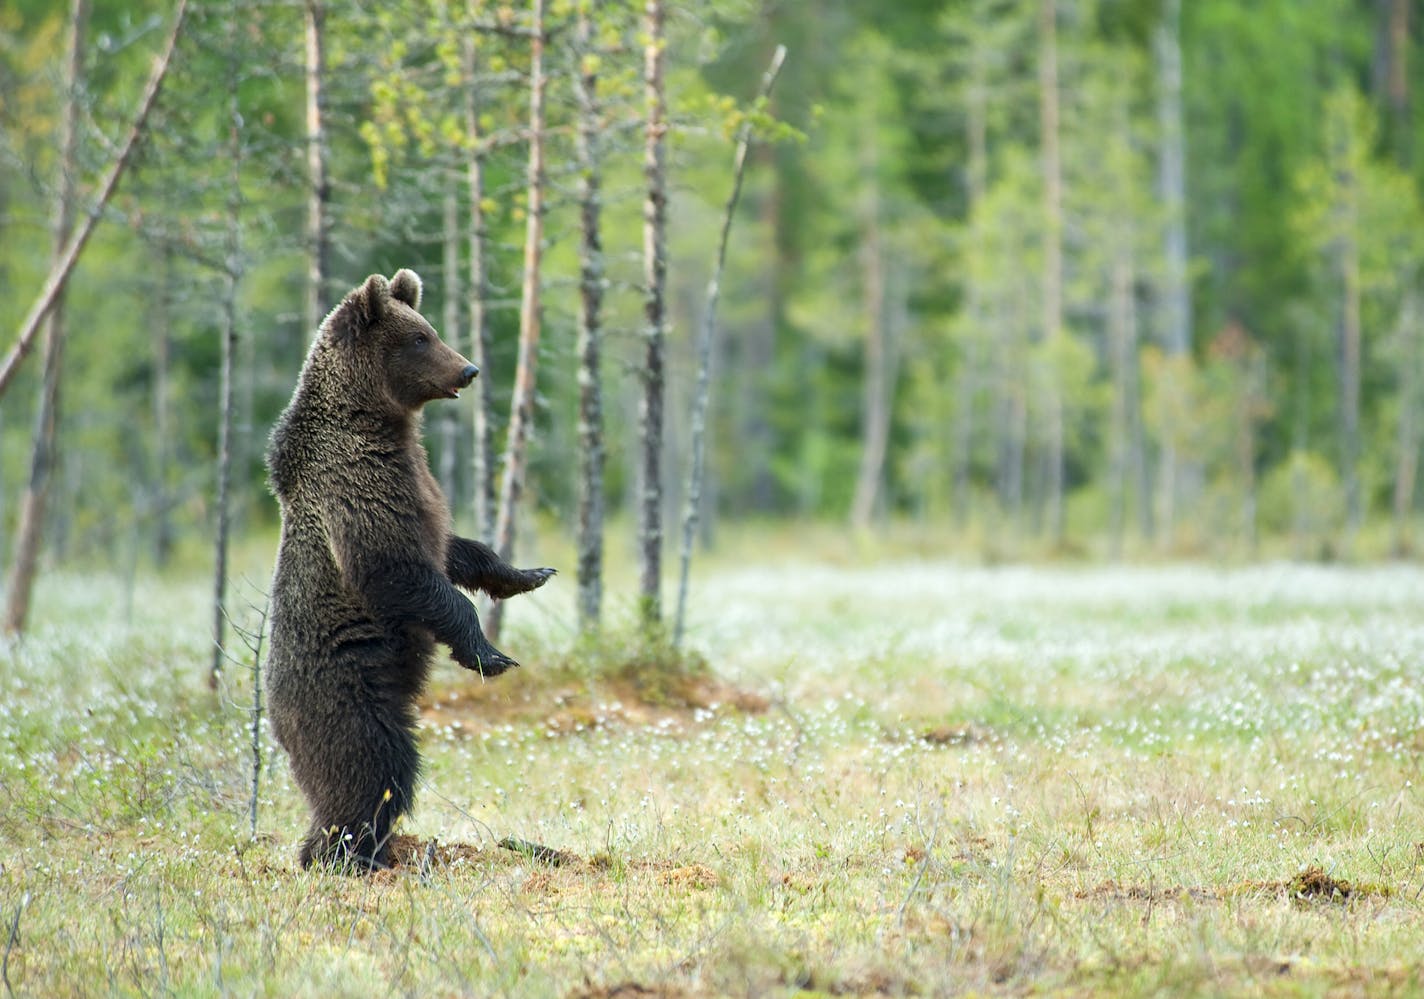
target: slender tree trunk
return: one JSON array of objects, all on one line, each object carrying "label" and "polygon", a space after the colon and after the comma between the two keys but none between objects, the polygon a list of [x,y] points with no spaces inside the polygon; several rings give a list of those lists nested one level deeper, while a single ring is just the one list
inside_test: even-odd
[{"label": "slender tree trunk", "polygon": [[[1162,18],[1153,37],[1158,80],[1157,97],[1160,141],[1159,158],[1159,191],[1166,217],[1161,304],[1161,323],[1164,352],[1169,359],[1187,356],[1191,346],[1191,302],[1188,273],[1188,248],[1185,201],[1185,152],[1180,35],[1181,19],[1181,0],[1164,0]],[[1158,489],[1163,517],[1161,527],[1168,545],[1172,542],[1179,484],[1179,458],[1176,448],[1176,433],[1168,432],[1160,443]]]},{"label": "slender tree trunk", "polygon": [[[981,376],[980,367],[986,363],[983,337],[986,326],[983,291],[977,278],[968,273],[965,277],[965,314],[969,321],[965,354],[956,381],[954,407],[954,441],[952,463],[952,501],[956,522],[962,527],[967,523],[969,512],[969,486],[975,434],[974,403]],[[985,53],[977,49],[972,55],[972,76],[965,108],[968,152],[966,175],[966,216],[970,221],[970,244],[967,250],[971,257],[978,257],[983,250],[978,241],[979,225],[976,217],[987,188],[988,83]]]},{"label": "slender tree trunk", "polygon": [[1309,388],[1309,374],[1312,364],[1311,338],[1307,336],[1295,336],[1294,367],[1292,378],[1291,481],[1291,527],[1293,556],[1298,559],[1306,557],[1306,545],[1310,529],[1307,485],[1304,480],[1303,460],[1310,447],[1311,394]]},{"label": "slender tree trunk", "polygon": [[1411,159],[1412,149],[1410,120],[1408,56],[1410,45],[1410,0],[1375,0],[1377,15],[1376,43],[1373,64],[1373,88],[1382,100],[1387,111],[1387,131],[1389,142],[1400,165],[1407,167]]},{"label": "slender tree trunk", "polygon": [[306,0],[304,7],[306,151],[308,178],[306,228],[307,274],[304,321],[309,337],[313,335],[329,307],[327,285],[329,280],[330,236],[329,212],[330,188],[327,172],[327,143],[325,133],[325,42],[324,33],[325,11],[322,0]]},{"label": "slender tree trunk", "polygon": [[1126,379],[1129,434],[1129,469],[1134,488],[1139,536],[1145,541],[1152,539],[1153,533],[1151,477],[1148,462],[1143,413],[1142,376],[1139,322],[1135,289],[1137,276],[1131,255],[1126,255],[1127,277],[1126,281],[1125,318],[1127,333],[1127,364]]},{"label": "slender tree trunk", "polygon": [[[696,534],[703,496],[708,411],[710,407],[712,366],[717,344],[716,316],[731,227],[739,199],[753,131],[750,122],[744,122],[740,130],[734,159],[732,184],[725,206],[711,276],[708,284],[698,347],[698,366],[691,421],[691,461],[683,523],[673,645],[680,645],[684,632],[692,546]],[[777,45],[756,97],[759,104],[766,101],[780,72],[786,53],[785,45]]]},{"label": "slender tree trunk", "polygon": [[860,531],[868,530],[878,502],[890,428],[890,373],[886,323],[886,265],[882,234],[877,152],[872,120],[861,137],[862,171],[865,183],[861,225],[860,266],[863,283],[863,303],[866,325],[862,390],[861,435],[860,459],[851,511],[851,526]]},{"label": "slender tree trunk", "polygon": [[1018,310],[1013,310],[1007,315],[999,314],[995,328],[1011,332],[999,339],[998,380],[1003,392],[1000,410],[1000,419],[1004,429],[1001,439],[998,475],[1000,502],[1007,517],[1016,527],[1020,524],[1023,512],[1025,466],[1027,457],[1028,413],[1026,378],[1021,359],[1015,357],[1016,345],[1010,342],[1010,337],[1016,340],[1024,334],[1023,319]]},{"label": "slender tree trunk", "polygon": [[666,231],[666,114],[664,90],[664,8],[662,0],[647,0],[644,10],[644,75],[646,130],[644,169],[647,190],[644,209],[645,351],[642,373],[643,391],[639,415],[641,462],[638,513],[638,540],[640,571],[640,613],[645,630],[654,630],[661,625],[662,474],[661,464],[663,440],[665,376],[665,301],[667,258]]},{"label": "slender tree trunk", "polygon": [[237,56],[237,4],[233,6],[228,28],[229,59],[228,102],[228,164],[222,332],[219,393],[219,429],[216,498],[217,527],[215,545],[213,642],[209,686],[216,691],[224,667],[227,616],[226,603],[227,568],[231,517],[231,477],[233,446],[233,378],[237,339],[237,299],[242,270],[241,251],[241,224],[242,214],[241,169],[243,156],[242,127]]},{"label": "slender tree trunk", "polygon": [[597,62],[594,51],[594,34],[590,8],[581,6],[578,13],[576,51],[580,63],[574,78],[578,115],[576,153],[580,174],[580,281],[581,307],[578,330],[579,452],[577,533],[578,615],[580,630],[586,633],[596,630],[600,623],[603,570],[604,494],[605,451],[601,377],[602,298],[604,278],[601,227],[601,179],[602,157],[599,139],[601,115],[597,94]]},{"label": "slender tree trunk", "polygon": [[[1042,281],[1042,323],[1044,341],[1051,346],[1063,335],[1062,274],[1063,193],[1059,141],[1059,95],[1057,29],[1057,0],[1040,0],[1040,62],[1039,66],[1041,154],[1044,185],[1044,255]],[[1063,540],[1064,528],[1063,514],[1065,455],[1064,401],[1061,380],[1056,370],[1048,370],[1044,403],[1047,440],[1046,468],[1047,530],[1055,545]]]},{"label": "slender tree trunk", "polygon": [[[444,286],[442,290],[442,336],[450,343],[460,343],[462,339],[459,329],[460,309],[459,241],[460,237],[457,197],[453,178],[447,178],[442,204],[442,269]],[[440,432],[441,446],[439,466],[439,481],[450,503],[456,504],[458,490],[457,463],[459,444],[460,412],[456,407],[445,407],[440,414]]]},{"label": "slender tree trunk", "polygon": [[0,366],[0,398],[4,394],[20,365],[31,349],[35,338],[55,301],[62,295],[68,280],[99,220],[105,207],[115,192],[136,147],[145,130],[148,118],[160,92],[185,22],[188,0],[178,0],[178,7],[162,54],[155,65],[128,133],[109,167],[90,212],[70,238],[59,257],[52,264],[43,286],[21,324],[13,346]]},{"label": "slender tree trunk", "polygon": [[[532,425],[538,351],[541,326],[541,272],[544,205],[545,79],[543,66],[544,48],[544,0],[532,0],[532,25],[530,79],[530,145],[527,172],[527,210],[518,353],[494,540],[495,549],[506,561],[513,556],[517,507],[522,494],[527,445]],[[486,628],[492,641],[497,640],[502,622],[503,602],[494,602]]]},{"label": "slender tree trunk", "polygon": [[162,251],[160,274],[161,285],[156,306],[154,337],[154,389],[152,402],[154,425],[154,557],[156,566],[163,569],[169,562],[174,541],[171,514],[172,499],[169,482],[171,457],[170,368],[171,364],[173,265],[171,248],[166,244]]},{"label": "slender tree trunk", "polygon": [[737,432],[742,444],[741,452],[747,472],[741,480],[741,507],[765,514],[776,504],[777,487],[772,468],[775,445],[772,423],[773,393],[779,334],[785,323],[785,311],[792,267],[784,255],[788,236],[786,158],[789,154],[768,146],[765,153],[771,167],[770,191],[763,200],[762,216],[774,250],[765,279],[765,304],[761,320],[753,323],[735,343],[736,366],[743,372],[737,388]]},{"label": "slender tree trunk", "polygon": [[1264,356],[1255,348],[1249,348],[1242,360],[1242,376],[1243,386],[1237,420],[1237,452],[1238,474],[1242,484],[1242,531],[1248,550],[1254,558],[1257,553],[1258,538],[1256,526],[1257,517],[1256,436],[1256,422],[1264,386]]},{"label": "slender tree trunk", "polygon": [[1359,255],[1357,210],[1354,203],[1358,178],[1346,179],[1350,203],[1345,210],[1351,214],[1344,229],[1347,233],[1339,252],[1339,263],[1344,294],[1341,322],[1341,365],[1339,373],[1341,384],[1340,428],[1342,452],[1342,478],[1346,503],[1346,549],[1348,553],[1362,519],[1362,504],[1358,474],[1361,341],[1361,280]]},{"label": "slender tree trunk", "polygon": [[[1112,384],[1111,415],[1109,435],[1109,478],[1111,554],[1114,559],[1122,557],[1126,527],[1127,472],[1129,445],[1130,367],[1134,359],[1130,354],[1129,305],[1131,294],[1130,260],[1120,252],[1112,263],[1108,327]],[[1124,243],[1119,234],[1118,245],[1123,247]]]},{"label": "slender tree trunk", "polygon": [[1400,409],[1396,443],[1395,477],[1392,500],[1393,522],[1392,550],[1398,556],[1407,555],[1412,549],[1412,518],[1420,445],[1418,428],[1420,384],[1419,366],[1424,360],[1420,355],[1417,292],[1406,292],[1400,316],[1398,334],[1401,350],[1399,399]]},{"label": "slender tree trunk", "polygon": [[[465,130],[473,145],[467,162],[469,267],[468,286],[470,333],[469,358],[484,374],[471,385],[473,395],[471,413],[473,443],[472,482],[473,508],[477,534],[482,538],[493,539],[496,504],[491,375],[489,368],[491,344],[487,304],[489,293],[487,234],[484,209],[485,191],[484,168],[485,152],[479,122],[477,63],[474,32],[466,30],[464,40],[464,108]],[[470,6],[471,18],[475,12],[473,0]]]},{"label": "slender tree trunk", "polygon": [[[66,332],[63,294],[59,295],[50,308],[42,337],[44,366],[31,453],[30,477],[21,500],[14,558],[6,588],[5,631],[12,633],[24,632],[27,622],[32,590],[42,544],[49,486],[57,455],[57,429],[63,344]],[[54,210],[52,266],[60,260],[73,234],[78,164],[78,134],[85,75],[83,55],[88,13],[88,0],[70,0],[66,74],[64,82],[64,110],[61,122],[59,172]]]}]

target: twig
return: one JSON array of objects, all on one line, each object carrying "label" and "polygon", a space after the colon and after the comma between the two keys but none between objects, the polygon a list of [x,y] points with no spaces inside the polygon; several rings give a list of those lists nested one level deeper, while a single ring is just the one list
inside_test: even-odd
[{"label": "twig", "polygon": [[539,844],[510,837],[505,837],[498,842],[499,847],[523,854],[532,860],[552,866],[564,866],[577,863],[579,858],[575,855]]},{"label": "twig", "polygon": [[0,977],[3,977],[3,983],[9,996],[14,997],[14,991],[8,975],[8,968],[11,953],[18,939],[20,921],[24,910],[29,902],[29,896],[27,892],[22,898],[16,910],[10,926],[6,945],[2,961],[0,961]]},{"label": "twig", "polygon": [[258,625],[253,653],[253,682],[252,741],[252,770],[251,793],[249,805],[250,833],[252,839],[256,840],[259,787],[262,764],[261,737],[261,723],[263,714],[262,667],[262,646],[270,601],[270,597],[268,603],[264,604]]},{"label": "twig", "polygon": [[924,849],[924,855],[918,868],[915,878],[910,887],[897,912],[897,925],[903,926],[906,910],[911,900],[918,890],[932,858],[932,853],[937,841],[938,832],[943,813],[942,809],[936,811],[935,822],[928,841]]},{"label": "twig", "polygon": [[[707,414],[710,398],[711,367],[716,330],[716,311],[732,221],[740,195],[746,162],[754,130],[749,118],[741,126],[734,162],[733,184],[725,206],[713,271],[709,281],[699,345],[698,372],[692,417],[691,466],[683,526],[679,581],[673,641],[674,648],[680,646],[684,633],[692,542],[697,528],[704,473]],[[757,101],[769,96],[784,61],[787,47],[778,44],[758,90]]]},{"label": "twig", "polygon": [[113,161],[100,187],[99,196],[82,224],[70,239],[61,256],[52,268],[39,295],[21,325],[16,341],[0,366],[0,396],[2,396],[21,363],[29,352],[42,322],[63,289],[128,164],[166,77],[186,16],[187,0],[178,0],[177,9],[164,51],[151,76],[132,125],[118,156]]}]

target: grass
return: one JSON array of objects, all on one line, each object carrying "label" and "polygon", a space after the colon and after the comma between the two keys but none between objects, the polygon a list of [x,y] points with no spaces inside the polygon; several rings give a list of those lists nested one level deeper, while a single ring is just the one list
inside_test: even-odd
[{"label": "grass", "polygon": [[[0,649],[0,937],[4,983],[15,995],[156,994],[628,996],[997,994],[1414,994],[1424,990],[1416,960],[1424,873],[1421,759],[1424,755],[1424,573],[1412,567],[977,567],[934,561],[836,565],[788,552],[771,565],[714,565],[697,577],[688,658],[674,681],[650,679],[650,657],[615,626],[597,647],[573,642],[571,578],[512,606],[505,646],[527,666],[490,684],[442,664],[425,716],[426,773],[417,812],[404,824],[409,862],[365,880],[296,871],[293,860],[304,808],[266,731],[256,839],[249,832],[251,678],[234,668],[217,697],[206,690],[206,586],[196,579],[140,579],[132,601],[116,578],[56,574],[44,580],[31,637]],[[558,857],[500,847],[506,838],[559,851]]]}]

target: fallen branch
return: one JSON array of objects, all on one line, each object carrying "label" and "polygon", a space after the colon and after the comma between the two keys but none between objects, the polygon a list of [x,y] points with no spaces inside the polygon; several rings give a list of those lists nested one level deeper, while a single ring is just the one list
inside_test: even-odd
[{"label": "fallen branch", "polygon": [[579,859],[576,855],[528,841],[507,837],[499,840],[498,847],[522,854],[531,860],[551,866],[565,866],[576,864]]},{"label": "fallen branch", "polygon": [[82,224],[73,235],[52,268],[39,295],[22,323],[16,340],[0,366],[0,397],[4,394],[18,368],[30,351],[44,319],[61,293],[129,162],[165,79],[185,21],[188,0],[179,0],[174,21],[163,52],[149,80],[133,123],[119,152],[100,186],[98,198]]}]

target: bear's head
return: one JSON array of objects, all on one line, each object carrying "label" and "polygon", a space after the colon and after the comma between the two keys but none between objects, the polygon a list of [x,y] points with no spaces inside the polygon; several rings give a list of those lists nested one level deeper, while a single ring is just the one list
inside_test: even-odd
[{"label": "bear's head", "polygon": [[389,281],[380,274],[371,275],[361,286],[351,291],[323,322],[320,337],[343,361],[344,374],[352,381],[348,389],[381,397],[399,410],[414,411],[433,399],[457,397],[460,389],[469,385],[479,372],[477,367],[441,340],[429,322],[418,312],[422,291],[422,281],[412,270],[400,269]]}]

